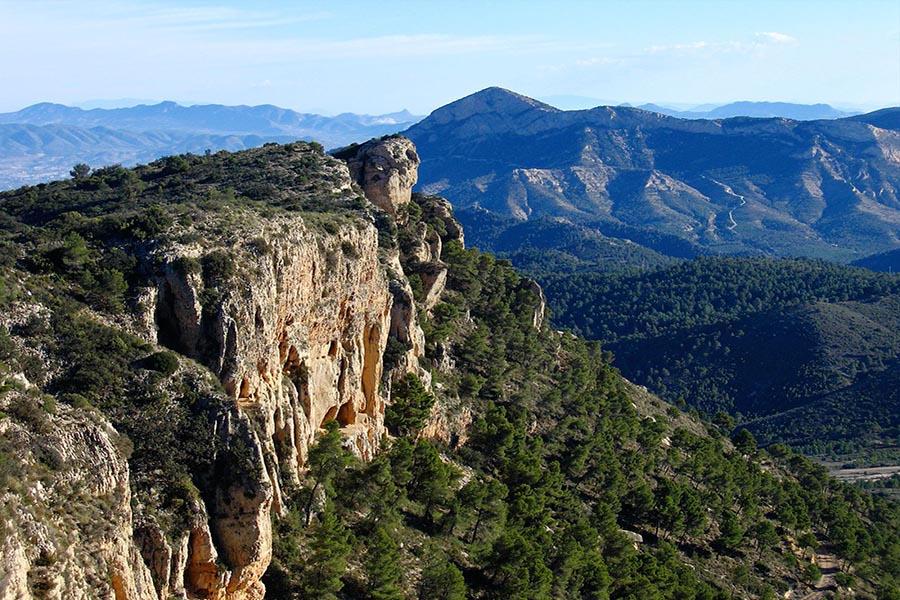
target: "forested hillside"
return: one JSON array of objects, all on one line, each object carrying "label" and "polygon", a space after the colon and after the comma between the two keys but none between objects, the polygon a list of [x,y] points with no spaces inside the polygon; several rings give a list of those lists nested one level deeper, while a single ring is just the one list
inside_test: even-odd
[{"label": "forested hillside", "polygon": [[[900,280],[896,275],[808,260],[743,259],[710,257],[650,271],[562,275],[540,274],[556,322],[592,339],[602,339],[616,356],[616,364],[623,373],[672,401],[681,401],[711,416],[723,410],[762,436],[761,442],[785,441],[815,453],[841,449],[844,454],[896,441],[897,407],[891,399],[895,387],[892,376],[900,350],[900,304],[897,300]],[[776,416],[791,410],[792,418]]]}]

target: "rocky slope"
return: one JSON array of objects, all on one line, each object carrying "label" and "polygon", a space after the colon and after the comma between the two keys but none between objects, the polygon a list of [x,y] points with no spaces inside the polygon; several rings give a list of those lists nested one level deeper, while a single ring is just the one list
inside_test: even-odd
[{"label": "rocky slope", "polygon": [[[292,183],[269,191],[270,208],[248,200],[193,211],[185,189],[179,205],[155,196],[167,189],[165,173],[182,169],[164,161],[141,169],[133,182],[138,204],[151,205],[164,224],[156,241],[111,239],[87,245],[88,259],[103,263],[116,246],[134,253],[131,278],[147,277],[143,285],[131,288],[127,310],[105,315],[95,304],[72,313],[101,327],[124,327],[137,355],[165,347],[184,357],[162,370],[175,372],[161,386],[175,398],[189,389],[205,398],[190,409],[203,420],[217,449],[208,461],[219,477],[197,470],[173,481],[159,481],[132,497],[136,477],[155,477],[154,471],[127,461],[129,443],[144,457],[144,441],[124,435],[136,413],[120,413],[120,404],[142,404],[131,396],[154,371],[128,372],[123,401],[114,401],[83,389],[62,397],[73,375],[52,351],[61,340],[47,294],[24,291],[40,284],[36,273],[8,271],[10,310],[2,322],[11,335],[5,356],[2,430],[4,461],[19,461],[16,472],[32,473],[3,496],[4,549],[0,556],[0,598],[85,598],[148,599],[182,597],[236,599],[263,598],[261,578],[271,559],[271,519],[283,510],[285,486],[297,487],[304,469],[307,449],[325,423],[337,420],[347,446],[363,458],[372,458],[385,434],[384,414],[391,378],[417,369],[424,345],[412,295],[395,248],[387,247],[375,223],[381,211],[360,198],[363,192],[393,212],[408,204],[419,158],[408,139],[392,138],[368,145],[355,156],[359,188],[345,165],[302,144],[265,148],[246,158]],[[86,192],[84,205],[43,212],[23,197],[28,191],[5,195],[0,206],[29,220],[29,232],[77,213],[64,209],[82,208],[87,216],[97,198]],[[200,183],[207,199],[261,192],[246,177],[224,182],[211,175]],[[440,239],[421,240],[420,267],[439,272]],[[388,337],[394,335],[406,348],[386,375],[382,360]],[[65,283],[74,266],[67,262],[59,276],[61,293],[81,294]],[[163,500],[172,486],[188,488],[177,507]],[[28,369],[28,359],[39,355],[48,361],[46,369]],[[99,506],[108,514],[103,529],[92,528]],[[54,184],[58,187],[96,187],[88,181]],[[432,280],[428,287],[436,302],[441,283]],[[312,212],[296,205],[301,200],[316,205]],[[72,406],[74,396],[86,398],[81,408]],[[37,328],[47,333],[43,338],[28,334]],[[202,376],[206,368],[216,379]]]},{"label": "rocky slope", "polygon": [[[577,223],[608,222],[673,235],[716,252],[784,256],[808,255],[849,260],[900,245],[900,135],[891,124],[894,108],[868,117],[804,122],[781,119],[686,120],[626,107],[598,107],[590,110],[563,111],[499,88],[489,88],[434,111],[429,117],[405,131],[426,158],[420,170],[419,190],[446,196],[457,208],[475,206],[520,221],[546,216],[563,217]],[[493,239],[479,240],[475,244],[490,247]]]}]

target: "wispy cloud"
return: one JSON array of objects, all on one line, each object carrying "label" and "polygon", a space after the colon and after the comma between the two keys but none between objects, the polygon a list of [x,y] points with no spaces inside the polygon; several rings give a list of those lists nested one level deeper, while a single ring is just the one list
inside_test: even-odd
[{"label": "wispy cloud", "polygon": [[678,61],[683,64],[702,63],[720,57],[748,57],[759,58],[783,48],[799,45],[797,38],[781,32],[758,32],[743,39],[723,40],[698,40],[664,44],[656,44],[638,48],[605,48],[602,54],[592,55],[569,62],[543,65],[539,69],[544,73],[561,73],[574,70],[621,70],[627,68],[658,69],[671,67],[672,61]]},{"label": "wispy cloud", "polygon": [[397,58],[410,59],[480,55],[540,54],[554,47],[555,41],[541,36],[500,35],[462,36],[440,34],[408,34],[336,39],[288,37],[278,38],[230,40],[204,44],[206,54],[215,53],[219,56],[228,56],[243,62],[258,60],[269,62],[303,62],[351,59],[368,61]]},{"label": "wispy cloud", "polygon": [[653,45],[645,48],[637,55],[650,55],[665,54],[675,52],[689,52],[727,46],[726,44],[702,41],[695,41],[695,42],[664,45]]},{"label": "wispy cloud", "polygon": [[133,35],[144,35],[163,32],[180,33],[212,32],[232,30],[268,29],[333,18],[332,14],[325,11],[273,11],[238,8],[227,6],[171,6],[129,1],[112,4],[95,0],[86,0],[77,3],[46,0],[32,0],[27,4],[22,3],[10,17],[14,24],[34,27],[38,23],[45,28],[56,28],[69,27],[74,38],[78,31],[125,31]]},{"label": "wispy cloud", "polygon": [[193,32],[210,31],[261,29],[291,25],[331,18],[331,14],[327,12],[316,12],[286,16],[268,12],[221,7],[205,7],[183,8],[174,7],[149,12],[129,18],[130,21],[142,24],[146,27],[151,28]]},{"label": "wispy cloud", "polygon": [[297,40],[292,44],[304,51],[314,51],[318,54],[325,53],[332,55],[355,54],[386,56],[400,54],[413,53],[433,55],[438,54],[476,53],[482,52],[519,50],[543,45],[546,41],[542,38],[535,36],[511,36],[495,35],[473,36],[454,36],[442,34],[412,34],[408,35],[394,35],[331,41],[315,41],[309,42]]},{"label": "wispy cloud", "polygon": [[753,39],[718,41],[698,41],[666,45],[655,45],[647,47],[637,55],[686,54],[745,53],[756,52],[780,46],[797,45],[799,41],[792,36],[777,32],[762,32],[754,34]]},{"label": "wispy cloud", "polygon": [[776,44],[785,44],[794,45],[799,43],[795,37],[785,34],[777,32],[762,32],[754,34],[758,39],[767,40]]}]

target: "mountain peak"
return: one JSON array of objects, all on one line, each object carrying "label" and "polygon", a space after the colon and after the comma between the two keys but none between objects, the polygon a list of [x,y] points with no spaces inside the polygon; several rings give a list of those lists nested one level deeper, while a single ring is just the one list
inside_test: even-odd
[{"label": "mountain peak", "polygon": [[497,102],[505,104],[514,103],[524,104],[535,108],[539,108],[556,112],[560,110],[548,104],[502,87],[492,86],[460,99],[460,103],[467,100],[477,99],[492,102]]},{"label": "mountain peak", "polygon": [[517,116],[522,113],[535,110],[551,113],[561,112],[559,109],[531,98],[500,87],[489,87],[458,100],[436,110],[432,113],[431,117],[442,124],[454,121],[463,121],[476,114],[497,114],[505,116]]}]

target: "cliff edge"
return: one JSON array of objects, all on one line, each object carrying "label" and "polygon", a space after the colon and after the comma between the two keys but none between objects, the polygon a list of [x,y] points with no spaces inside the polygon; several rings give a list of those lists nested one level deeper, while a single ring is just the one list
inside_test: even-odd
[{"label": "cliff edge", "polygon": [[[41,234],[33,249],[46,263],[8,270],[4,339],[2,411],[3,457],[15,455],[15,471],[28,474],[3,496],[4,549],[0,555],[0,598],[106,598],[143,600],[176,598],[259,599],[265,594],[260,580],[272,556],[272,517],[283,512],[288,491],[300,485],[310,444],[329,421],[337,421],[346,446],[362,459],[372,459],[385,435],[384,414],[392,379],[416,370],[425,345],[411,288],[401,265],[394,220],[409,202],[419,160],[409,140],[390,138],[359,147],[348,165],[307,144],[271,145],[242,153],[171,157],[134,170],[110,168],[87,177],[46,186],[70,202],[39,206],[42,195],[32,188],[5,194],[0,203]],[[144,438],[148,407],[159,408],[153,424],[172,426],[170,444],[187,444],[175,425],[181,417],[202,428],[197,454],[171,465],[164,460],[165,446]],[[403,354],[385,373],[383,358],[390,335],[402,344]],[[127,361],[109,368],[110,383],[78,379],[107,369],[88,360]],[[55,348],[74,335],[85,350],[65,360]],[[107,514],[102,532],[89,526],[99,506]],[[93,342],[105,336],[113,337],[121,356]],[[60,284],[53,293],[34,293],[48,278]],[[422,262],[439,261],[440,247],[430,249]],[[96,282],[114,279],[112,292]]]}]

